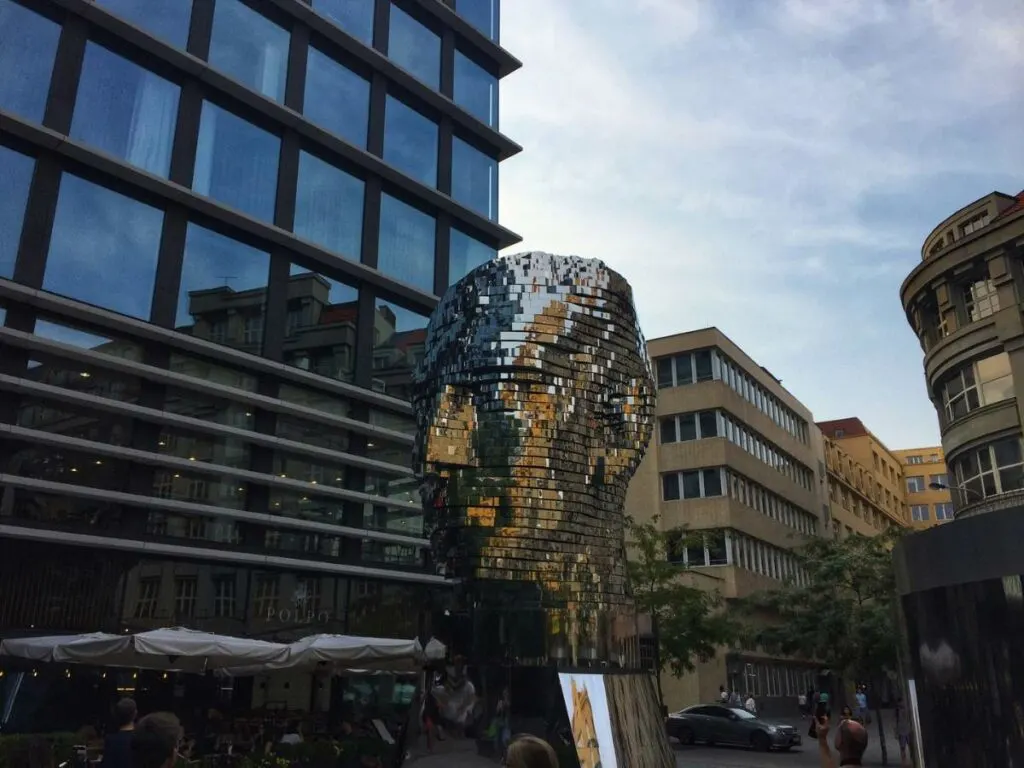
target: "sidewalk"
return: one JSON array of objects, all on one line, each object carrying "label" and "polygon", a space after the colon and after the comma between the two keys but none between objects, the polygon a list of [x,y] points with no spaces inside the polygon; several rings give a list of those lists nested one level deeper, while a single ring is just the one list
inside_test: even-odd
[{"label": "sidewalk", "polygon": [[500,764],[498,760],[480,756],[477,752],[476,742],[472,740],[457,740],[449,738],[443,741],[434,741],[433,751],[428,752],[424,743],[418,743],[409,749],[409,756],[403,765],[412,768],[494,768]]}]

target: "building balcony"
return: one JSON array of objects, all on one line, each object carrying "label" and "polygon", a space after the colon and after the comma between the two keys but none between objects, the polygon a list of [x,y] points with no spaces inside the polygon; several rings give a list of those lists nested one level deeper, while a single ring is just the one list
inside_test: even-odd
[{"label": "building balcony", "polygon": [[1024,489],[1019,489],[988,497],[960,506],[954,516],[957,520],[990,512],[1024,506]]}]

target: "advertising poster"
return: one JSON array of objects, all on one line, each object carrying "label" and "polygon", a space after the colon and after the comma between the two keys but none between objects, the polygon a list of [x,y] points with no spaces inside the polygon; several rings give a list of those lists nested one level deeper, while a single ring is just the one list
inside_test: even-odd
[{"label": "advertising poster", "polygon": [[613,736],[604,676],[596,674],[576,673],[559,673],[559,679],[579,762],[581,768],[619,768]]}]

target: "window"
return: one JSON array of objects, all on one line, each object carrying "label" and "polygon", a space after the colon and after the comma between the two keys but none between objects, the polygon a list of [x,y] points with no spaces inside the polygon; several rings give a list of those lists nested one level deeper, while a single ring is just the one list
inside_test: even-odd
[{"label": "window", "polygon": [[907,489],[909,493],[917,493],[925,491],[925,480],[923,476],[908,476],[906,479]]},{"label": "window", "polygon": [[374,0],[313,0],[312,4],[314,9],[328,18],[349,34],[368,45],[372,44],[373,32]]},{"label": "window", "polygon": [[[9,278],[13,277],[20,237],[34,165],[33,159],[0,145],[0,176],[3,180],[4,194],[0,195],[0,277]],[[0,10],[0,20],[4,16]],[[0,37],[4,34],[0,28]],[[4,87],[0,80],[0,88]]]},{"label": "window", "polygon": [[262,329],[269,275],[269,254],[190,222],[187,230],[176,318],[176,330],[201,338],[234,347],[250,343],[244,336],[246,330],[254,326]]},{"label": "window", "polygon": [[497,219],[498,169],[497,160],[476,149],[458,137],[454,137],[452,151],[452,198],[471,209],[492,220]]},{"label": "window", "polygon": [[960,226],[961,236],[962,237],[977,231],[986,226],[989,222],[989,212],[986,210],[974,216]]},{"label": "window", "polygon": [[95,184],[66,173],[61,178],[54,224],[43,284],[46,290],[142,319],[149,320],[163,216],[159,210]]},{"label": "window", "polygon": [[498,78],[457,49],[455,54],[453,99],[455,103],[491,127],[498,128]]},{"label": "window", "polygon": [[[907,463],[912,465],[917,464],[923,464],[923,457],[920,455],[907,456]],[[876,469],[877,467],[877,461],[876,463]]]},{"label": "window", "polygon": [[958,486],[962,487],[963,504],[968,504],[992,496],[1021,489],[1024,478],[1024,461],[1021,454],[1021,443],[1019,437],[1008,437],[985,446],[965,452],[954,461],[952,467]]},{"label": "window", "polygon": [[661,358],[657,361],[658,369],[658,386],[662,388],[690,384],[695,382],[708,380],[712,379],[711,350],[700,350],[692,353],[686,353],[670,358]]},{"label": "window", "polygon": [[945,420],[950,423],[983,406],[1014,397],[1014,384],[1007,353],[1001,352],[967,365],[946,377],[939,386],[939,394],[943,403]]},{"label": "window", "polygon": [[86,46],[80,83],[72,121],[70,135],[156,175],[166,177],[169,171],[171,150],[180,90],[178,86],[90,41]]},{"label": "window", "polygon": [[271,575],[265,574],[257,577],[255,593],[255,611],[257,616],[264,619],[272,618],[272,614],[277,610],[278,600],[278,577]]},{"label": "window", "polygon": [[813,473],[801,463],[727,412],[722,412],[721,417],[723,423],[721,433],[729,440],[799,485],[810,490],[814,481]]},{"label": "window", "polygon": [[366,148],[367,139],[370,85],[368,81],[315,48],[310,46],[307,61],[307,69],[303,113],[308,119],[360,148]]},{"label": "window", "polygon": [[434,89],[439,89],[441,49],[441,42],[439,36],[401,9],[392,4],[390,10],[390,24],[388,46],[388,56],[397,64]]},{"label": "window", "polygon": [[845,437],[845,430],[843,429],[836,429],[834,433],[835,438],[841,438]]},{"label": "window", "polygon": [[494,42],[499,42],[500,0],[456,0],[455,11]]},{"label": "window", "polygon": [[134,613],[134,617],[138,619],[150,619],[155,616],[159,595],[160,580],[158,576],[151,578],[143,578],[139,580],[139,590]]},{"label": "window", "polygon": [[353,287],[309,271],[294,263],[290,269],[284,363],[333,379],[351,382],[354,370],[357,318],[358,291]]},{"label": "window", "polygon": [[663,418],[660,424],[661,439],[662,443],[668,443],[716,437],[722,434],[718,421],[717,411],[704,411]]},{"label": "window", "polygon": [[360,259],[365,182],[306,152],[301,152],[299,158],[298,181],[294,229],[296,235],[353,260]]},{"label": "window", "polygon": [[433,188],[437,183],[438,135],[437,124],[389,94],[386,101],[384,148],[383,160],[415,179]]},{"label": "window", "polygon": [[375,328],[373,354],[374,375],[384,386],[384,392],[390,396],[411,401],[411,375],[424,351],[428,318],[394,304],[377,299],[375,306]]},{"label": "window", "polygon": [[218,0],[215,4],[209,56],[210,65],[269,98],[281,102],[284,97],[290,35],[288,31],[268,19],[239,0]]},{"label": "window", "polygon": [[471,237],[453,226],[450,231],[449,272],[449,285],[456,282],[475,268],[496,258],[497,250]]},{"label": "window", "polygon": [[710,469],[694,470],[663,475],[663,497],[665,501],[706,497],[722,496],[722,471],[719,467]]},{"label": "window", "polygon": [[378,259],[378,269],[383,273],[403,281],[429,293],[433,293],[435,237],[436,223],[431,216],[385,193],[382,197]]},{"label": "window", "polygon": [[204,102],[201,116],[196,163],[192,186],[193,190],[254,217],[268,222],[273,220],[275,203],[280,142],[278,137],[209,102]]},{"label": "window", "polygon": [[934,474],[929,476],[929,486],[936,485],[945,486],[949,486],[947,474],[943,473],[941,474]]},{"label": "window", "polygon": [[95,0],[98,5],[118,15],[149,33],[177,47],[184,49],[187,44],[191,11],[191,0],[178,0],[155,3],[151,0]]},{"label": "window", "polygon": [[952,520],[954,517],[954,509],[952,503],[938,503],[934,505],[935,507],[935,519],[939,521]]},{"label": "window", "polygon": [[228,618],[233,617],[235,612],[236,590],[236,580],[235,576],[215,577],[213,584],[214,588],[214,616],[218,618]]},{"label": "window", "polygon": [[0,107],[35,122],[42,122],[60,31],[60,27],[52,21],[9,0],[0,0],[0,72],[4,73],[0,80]]},{"label": "window", "polygon": [[911,519],[915,521],[926,521],[930,519],[929,510],[929,506],[925,503],[920,505],[911,505],[910,509],[911,513]]},{"label": "window", "polygon": [[986,278],[971,282],[963,287],[963,294],[964,308],[969,322],[975,322],[991,315],[999,309],[999,300],[997,291],[992,280]]},{"label": "window", "polygon": [[197,589],[197,579],[193,577],[191,578],[179,578],[175,578],[175,618],[193,618],[195,614],[195,609]]}]

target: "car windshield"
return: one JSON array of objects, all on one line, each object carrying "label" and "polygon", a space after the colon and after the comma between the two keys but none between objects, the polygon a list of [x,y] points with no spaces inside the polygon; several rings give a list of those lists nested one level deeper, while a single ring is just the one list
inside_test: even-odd
[{"label": "car windshield", "polygon": [[730,708],[730,712],[734,714],[740,719],[750,720],[751,719],[756,719],[756,716],[747,711],[743,709],[737,708]]}]

